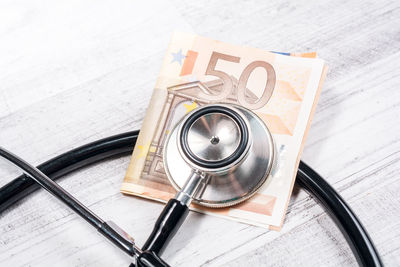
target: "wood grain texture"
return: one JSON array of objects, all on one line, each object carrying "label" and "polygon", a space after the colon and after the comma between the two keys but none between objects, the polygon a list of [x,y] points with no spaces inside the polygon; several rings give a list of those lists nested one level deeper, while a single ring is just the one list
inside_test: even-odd
[{"label": "wood grain texture", "polygon": [[[171,33],[175,29],[188,31],[227,42],[273,50],[299,52],[316,50],[327,62],[329,69],[302,158],[328,180],[346,199],[368,230],[387,266],[400,265],[400,118],[400,1],[316,1],[208,1],[126,1],[122,0],[54,1],[1,0],[0,5],[0,144],[33,163],[37,164],[55,155],[93,140],[140,127]],[[199,214],[193,212],[164,254],[165,260],[174,266],[300,266],[354,266],[356,262],[344,238],[324,210],[302,190],[295,187],[283,229],[278,232]],[[74,214],[44,191],[35,193],[0,215],[0,266],[128,266],[130,259],[100,236]],[[101,163],[72,174],[59,182],[101,217],[114,221],[134,236],[139,244],[143,244],[163,205],[122,195],[118,191],[130,158],[124,157]],[[0,185],[4,185],[20,172],[0,159]]]}]

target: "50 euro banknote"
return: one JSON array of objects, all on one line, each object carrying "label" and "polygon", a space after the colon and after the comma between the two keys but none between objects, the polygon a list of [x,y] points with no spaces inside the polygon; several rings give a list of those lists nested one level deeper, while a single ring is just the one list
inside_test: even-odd
[{"label": "50 euro banknote", "polygon": [[233,45],[190,34],[175,32],[172,37],[158,77],[126,175],[121,188],[121,192],[164,202],[174,196],[176,192],[167,179],[163,164],[163,146],[173,127],[189,112],[203,105],[213,103],[229,103],[243,106],[251,110],[261,118],[272,133],[277,150],[275,167],[268,178],[268,182],[250,199],[238,205],[226,208],[212,209],[192,204],[191,209],[210,214],[272,229],[279,230],[282,225],[294,183],[302,149],[326,71],[324,61],[317,58],[315,53],[290,54],[269,52],[259,49]]}]

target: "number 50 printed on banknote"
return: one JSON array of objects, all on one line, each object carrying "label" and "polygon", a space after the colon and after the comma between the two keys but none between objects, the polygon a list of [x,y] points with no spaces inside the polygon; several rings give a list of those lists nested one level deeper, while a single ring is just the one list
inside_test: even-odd
[{"label": "number 50 printed on banknote", "polygon": [[158,79],[122,186],[121,192],[164,202],[175,195],[175,191],[167,179],[163,164],[163,146],[171,130],[184,115],[202,105],[213,103],[229,103],[243,106],[255,112],[266,124],[274,137],[277,153],[277,161],[273,172],[257,194],[245,202],[229,208],[213,209],[192,205],[192,209],[202,212],[247,223],[277,230],[281,228],[296,175],[302,149],[317,101],[326,70],[323,60],[317,58],[315,53],[292,54],[289,56],[243,46],[237,46],[190,34],[176,32],[173,36],[166,53]]}]

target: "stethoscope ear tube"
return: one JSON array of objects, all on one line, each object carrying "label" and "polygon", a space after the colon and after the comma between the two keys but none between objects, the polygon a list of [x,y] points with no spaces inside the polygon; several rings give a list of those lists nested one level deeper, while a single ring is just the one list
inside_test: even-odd
[{"label": "stethoscope ear tube", "polygon": [[[382,266],[382,262],[376,249],[363,226],[346,203],[334,189],[320,176],[304,163],[300,162],[296,183],[310,192],[313,196],[319,200],[328,211],[344,234],[358,261],[361,266]],[[55,180],[66,174],[78,169],[99,161],[116,156],[126,155],[132,152],[138,136],[139,131],[132,131],[102,139],[67,152],[60,155],[38,166],[41,171],[52,179]],[[40,187],[30,178],[26,175],[22,175],[0,188],[0,213],[12,206],[12,205]],[[137,266],[159,266],[163,267],[168,266],[157,254],[152,251],[143,251],[137,262]]]},{"label": "stethoscope ear tube", "polygon": [[296,183],[305,189],[314,197],[320,201],[340,229],[347,240],[360,266],[383,266],[383,265],[375,247],[367,232],[351,209],[338,193],[318,174],[311,168],[308,165],[301,161],[299,167],[296,180]]},{"label": "stethoscope ear tube", "polygon": [[[53,180],[55,180],[78,169],[82,168],[105,159],[132,153],[133,149],[140,131],[131,131],[101,139],[84,145],[66,152],[55,157],[37,166],[38,169]],[[23,174],[0,188],[0,213],[2,212],[26,196],[40,188],[40,186],[31,178],[27,174]]]}]

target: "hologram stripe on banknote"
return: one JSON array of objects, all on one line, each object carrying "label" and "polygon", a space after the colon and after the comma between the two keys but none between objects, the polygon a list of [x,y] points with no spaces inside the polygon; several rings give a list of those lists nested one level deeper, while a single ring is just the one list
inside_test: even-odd
[{"label": "hologram stripe on banknote", "polygon": [[284,55],[264,51],[260,49],[232,45],[190,34],[174,33],[166,54],[142,127],[127,173],[121,188],[121,192],[165,202],[176,193],[169,182],[164,171],[162,156],[164,143],[173,126],[186,114],[197,107],[211,103],[229,103],[241,105],[253,110],[266,124],[273,134],[277,149],[277,161],[276,166],[266,183],[256,195],[247,201],[233,207],[221,209],[208,209],[195,205],[191,207],[195,210],[260,226],[270,226],[277,230],[281,227],[292,189],[307,128],[316,103],[324,74],[324,61],[315,58],[316,53],[309,53]]}]

